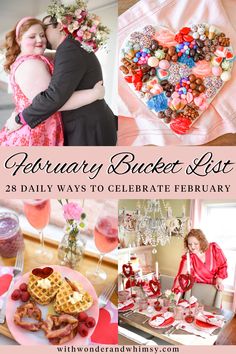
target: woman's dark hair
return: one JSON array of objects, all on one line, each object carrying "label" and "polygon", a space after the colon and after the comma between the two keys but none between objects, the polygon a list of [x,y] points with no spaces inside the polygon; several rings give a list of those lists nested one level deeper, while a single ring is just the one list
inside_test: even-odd
[{"label": "woman's dark hair", "polygon": [[194,237],[199,241],[200,245],[200,247],[201,251],[205,252],[207,249],[209,245],[208,241],[207,241],[206,237],[203,232],[199,229],[191,229],[189,233],[185,236],[184,241],[184,245],[187,250],[188,248],[188,238],[190,237]]}]

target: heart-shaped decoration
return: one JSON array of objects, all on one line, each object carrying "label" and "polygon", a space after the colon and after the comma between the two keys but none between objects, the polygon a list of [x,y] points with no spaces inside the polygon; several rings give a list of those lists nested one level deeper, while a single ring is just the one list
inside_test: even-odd
[{"label": "heart-shaped decoration", "polygon": [[137,286],[144,287],[146,282],[144,281],[146,280],[138,279],[137,282]]},{"label": "heart-shaped decoration", "polygon": [[184,292],[189,290],[193,287],[194,283],[194,277],[190,274],[180,274],[178,278],[180,286],[183,291]]},{"label": "heart-shaped decoration", "polygon": [[12,275],[8,274],[3,274],[5,275],[0,276],[0,296],[7,292],[8,289],[10,285],[12,279]]},{"label": "heart-shaped decoration", "polygon": [[230,44],[230,40],[227,36],[214,26],[209,24],[199,24],[181,28],[177,34],[165,28],[147,25],[140,31],[136,31],[130,34],[121,49],[121,61],[120,70],[124,73],[124,78],[129,86],[146,106],[169,126],[171,130],[177,134],[186,134],[199,116],[208,108],[209,104],[218,93],[226,81],[230,80],[234,57],[233,50]]},{"label": "heart-shaped decoration", "polygon": [[149,282],[149,287],[153,294],[158,296],[161,292],[161,286],[160,282],[156,279],[151,279]]},{"label": "heart-shaped decoration", "polygon": [[112,345],[118,344],[118,329],[117,331],[118,326],[117,323],[111,323],[111,317],[109,312],[105,309],[100,309],[99,315],[99,319],[96,327],[91,338],[92,343],[107,344],[114,344]]},{"label": "heart-shaped decoration", "polygon": [[131,279],[128,279],[125,285],[125,289],[129,289],[129,288],[137,286],[137,283],[135,279],[129,280]]},{"label": "heart-shaped decoration", "polygon": [[126,278],[127,276],[127,278],[134,274],[131,264],[123,264],[122,267],[123,274],[124,274]]},{"label": "heart-shaped decoration", "polygon": [[36,268],[32,270],[32,274],[36,276],[44,279],[48,277],[53,273],[53,269],[50,267],[47,267],[43,268]]}]

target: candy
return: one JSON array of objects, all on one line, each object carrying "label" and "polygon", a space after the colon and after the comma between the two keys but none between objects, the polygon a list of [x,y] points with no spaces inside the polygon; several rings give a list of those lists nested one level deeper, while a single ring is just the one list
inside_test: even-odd
[{"label": "candy", "polygon": [[213,66],[219,66],[223,60],[223,58],[221,57],[213,57],[211,62]]},{"label": "candy", "polygon": [[224,71],[220,76],[221,80],[225,82],[229,80],[230,80],[231,76],[231,73],[228,71]]},{"label": "candy", "polygon": [[220,76],[222,73],[222,68],[219,66],[216,66],[212,67],[212,72],[214,76]]},{"label": "candy", "polygon": [[185,99],[173,98],[175,99],[173,99],[169,102],[169,106],[172,110],[176,111],[174,110],[178,111],[181,110],[185,107],[186,103],[187,103]]},{"label": "candy", "polygon": [[181,29],[180,32],[181,34],[186,35],[190,32],[191,28],[187,27],[185,27]]},{"label": "candy", "polygon": [[170,65],[169,61],[165,60],[161,60],[159,63],[159,68],[166,70],[167,69],[171,66]]},{"label": "candy", "polygon": [[220,46],[222,47],[218,47],[214,54],[219,57],[224,58],[227,56],[228,49],[224,47]]},{"label": "candy", "polygon": [[189,118],[181,116],[180,116],[175,119],[174,120],[170,125],[170,127],[175,133],[180,134],[186,134],[189,129],[190,129],[191,121]]},{"label": "candy", "polygon": [[206,110],[211,100],[218,92],[224,83],[230,79],[234,58],[233,49],[229,47],[230,39],[212,25],[199,24],[190,26],[182,27],[177,34],[165,28],[156,29],[153,25],[147,25],[140,31],[136,31],[130,35],[128,40],[122,48],[122,64],[119,69],[124,73],[124,78],[139,98],[143,100],[149,109],[153,111],[158,117],[171,126],[172,130],[178,134],[184,134],[189,131],[193,121],[198,118],[202,111]]},{"label": "candy", "polygon": [[215,26],[211,25],[209,28],[209,32],[208,37],[209,39],[213,39],[215,36],[216,30]]},{"label": "candy", "polygon": [[160,80],[166,79],[169,75],[169,72],[166,70],[162,69],[158,69],[157,74]]},{"label": "candy", "polygon": [[164,58],[165,58],[165,52],[163,50],[159,49],[156,51],[155,52],[155,56],[160,60]]},{"label": "candy", "polygon": [[198,39],[200,36],[198,32],[194,32],[192,36],[194,39]]},{"label": "candy", "polygon": [[164,93],[161,93],[161,94],[154,96],[147,102],[149,109],[154,110],[156,112],[162,111],[168,108],[167,98],[166,98]]},{"label": "candy", "polygon": [[228,61],[224,60],[221,65],[222,69],[226,71],[231,69],[232,67],[232,63]]},{"label": "candy", "polygon": [[156,57],[149,57],[147,63],[150,67],[157,67],[159,63],[159,59]]},{"label": "candy", "polygon": [[154,27],[150,25],[146,26],[143,28],[143,33],[149,36],[154,36],[154,35],[156,31]]}]

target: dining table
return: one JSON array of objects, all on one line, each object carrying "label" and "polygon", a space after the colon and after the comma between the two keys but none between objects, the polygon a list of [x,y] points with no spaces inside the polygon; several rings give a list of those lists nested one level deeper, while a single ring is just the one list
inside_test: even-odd
[{"label": "dining table", "polygon": [[[177,329],[171,334],[165,333],[172,327],[162,328],[154,328],[149,325],[147,315],[135,311],[127,313],[123,313],[119,312],[119,322],[122,326],[122,322],[132,326],[134,333],[136,328],[137,329],[142,331],[155,337],[165,341],[167,343],[175,345],[205,345],[224,344],[224,341],[227,335],[223,336],[222,333],[224,333],[225,329],[232,319],[234,315],[232,311],[228,310],[220,309],[208,306],[205,306],[204,311],[212,313],[216,315],[223,315],[226,322],[222,328],[217,328],[213,333],[209,335],[204,338],[202,336],[187,332],[181,329]],[[235,322],[231,325],[235,327]],[[219,342],[218,338],[222,338]]]},{"label": "dining table", "polygon": [[[28,233],[24,233],[23,237],[25,246],[24,255],[24,265],[23,274],[32,270],[37,267],[41,267],[44,265],[38,263],[33,255],[35,251],[39,246],[39,242],[38,237],[32,234]],[[98,297],[106,288],[112,284],[117,281],[117,262],[112,260],[110,261],[103,261],[102,267],[105,271],[107,273],[107,277],[105,281],[101,283],[93,284]],[[86,276],[86,271],[95,267],[98,261],[98,257],[86,250],[81,260],[75,269],[83,275]],[[52,240],[45,237],[45,248],[53,252],[53,258],[48,266],[58,265],[60,264],[59,260],[57,256],[58,252],[58,242]],[[14,344],[14,339],[8,327],[6,321],[4,324],[0,324],[0,344]],[[6,258],[0,257],[0,266],[13,267],[15,263],[15,258]],[[116,288],[110,298],[111,303],[117,307],[118,299],[117,290]],[[8,342],[7,337],[9,340]]]}]

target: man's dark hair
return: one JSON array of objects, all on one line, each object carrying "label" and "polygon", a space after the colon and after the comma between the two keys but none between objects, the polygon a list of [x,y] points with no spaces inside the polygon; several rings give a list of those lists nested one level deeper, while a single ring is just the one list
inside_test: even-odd
[{"label": "man's dark hair", "polygon": [[43,24],[45,20],[48,19],[51,21],[49,23],[53,25],[53,28],[56,28],[58,24],[58,22],[55,16],[48,15],[46,16],[42,19]]}]

